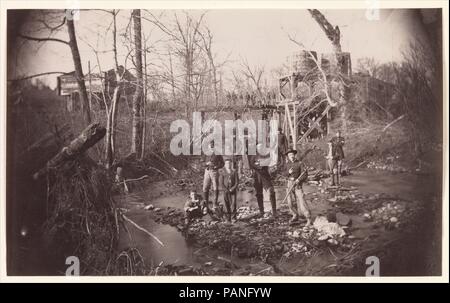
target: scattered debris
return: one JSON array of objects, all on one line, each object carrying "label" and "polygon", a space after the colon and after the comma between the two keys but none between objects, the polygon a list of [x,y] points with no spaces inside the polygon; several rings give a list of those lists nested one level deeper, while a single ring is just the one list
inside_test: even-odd
[{"label": "scattered debris", "polygon": [[410,202],[393,200],[393,201],[384,202],[379,208],[374,209],[369,213],[365,213],[364,216],[366,220],[374,221],[380,225],[384,226],[387,229],[395,229],[399,228],[411,220],[418,212],[422,207],[418,205],[418,202]]},{"label": "scattered debris", "polygon": [[323,216],[317,216],[313,224],[314,228],[317,230],[320,235],[324,236],[333,237],[337,236],[342,237],[346,235],[345,231],[337,223],[333,222],[328,222],[327,218]]}]

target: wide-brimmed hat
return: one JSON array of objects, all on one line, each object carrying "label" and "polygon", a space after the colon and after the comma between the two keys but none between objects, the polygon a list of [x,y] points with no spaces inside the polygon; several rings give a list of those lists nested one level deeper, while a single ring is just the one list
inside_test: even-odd
[{"label": "wide-brimmed hat", "polygon": [[298,154],[297,153],[297,151],[292,149],[289,150],[284,154],[287,155],[290,153]]}]

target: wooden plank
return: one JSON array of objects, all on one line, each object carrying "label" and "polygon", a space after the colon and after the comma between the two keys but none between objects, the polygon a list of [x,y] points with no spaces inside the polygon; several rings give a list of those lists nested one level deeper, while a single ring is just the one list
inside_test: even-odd
[{"label": "wooden plank", "polygon": [[287,104],[288,105],[299,105],[300,103],[300,101],[290,101],[290,99],[285,99],[289,101],[282,101],[277,103],[276,105],[279,107],[283,107]]}]

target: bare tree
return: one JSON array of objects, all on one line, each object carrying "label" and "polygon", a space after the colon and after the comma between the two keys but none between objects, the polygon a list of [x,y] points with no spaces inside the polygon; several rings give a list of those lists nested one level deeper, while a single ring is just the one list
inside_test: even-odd
[{"label": "bare tree", "polygon": [[[101,100],[105,107],[106,122],[105,149],[104,157],[105,159],[105,167],[110,168],[116,157],[116,142],[115,144],[117,118],[119,114],[118,108],[118,104],[126,84],[131,85],[125,77],[126,73],[126,67],[119,64],[118,55],[118,51],[117,38],[119,34],[117,27],[117,17],[120,11],[121,10],[100,10],[110,15],[112,19],[111,25],[101,35],[105,37],[111,29],[112,50],[103,51],[98,49],[98,45],[96,46],[91,45],[88,41],[81,39],[94,53],[97,61],[97,67],[101,76],[102,86],[103,87]],[[103,71],[99,56],[99,52],[112,52],[112,55],[114,66],[112,71]],[[130,50],[125,59],[125,65],[128,57],[130,56]]]},{"label": "bare tree", "polygon": [[251,67],[246,59],[243,59],[241,63],[242,68],[241,72],[245,77],[248,80],[253,84],[256,91],[261,101],[265,100],[264,99],[264,95],[262,89],[262,79],[265,72],[265,67],[263,66],[257,66]]},{"label": "bare tree", "polygon": [[173,102],[179,103],[177,102],[176,101],[176,94],[175,92],[176,88],[175,84],[174,71],[172,58],[172,54],[169,50],[168,54],[169,60],[169,68],[170,82],[172,98]]},{"label": "bare tree", "polygon": [[135,55],[136,76],[137,78],[135,92],[133,96],[133,111],[131,147],[131,153],[135,153],[137,156],[142,150],[142,136],[143,122],[141,116],[141,111],[143,91],[143,74],[142,51],[142,41],[141,18],[141,13],[139,9],[137,9],[132,11],[133,27],[134,33]]},{"label": "bare tree", "polygon": [[217,69],[216,65],[212,48],[213,38],[213,36],[209,28],[205,27],[205,33],[200,33],[201,38],[203,43],[202,46],[208,58],[212,76],[212,83],[214,95],[215,105],[218,106],[219,101],[217,83]]},{"label": "bare tree", "polygon": [[[338,73],[342,72],[342,66],[344,62],[340,61],[339,55],[342,51],[340,40],[340,30],[338,26],[333,27],[330,23],[320,11],[316,9],[308,9],[312,17],[319,25],[324,32],[331,43],[333,47],[336,58]],[[341,118],[342,126],[344,133],[346,132],[347,128],[347,117],[346,100],[349,99],[347,86],[344,79],[343,75],[340,74],[335,77],[339,85],[338,89],[340,93],[339,108]]]},{"label": "bare tree", "polygon": [[413,143],[416,156],[420,158],[425,147],[429,142],[434,141],[438,142],[442,140],[442,102],[438,96],[435,86],[438,81],[436,71],[438,68],[437,62],[433,60],[432,51],[419,41],[413,41],[403,53],[403,60],[400,64],[395,66],[395,84],[403,106],[403,113],[405,114],[410,126],[408,129]]},{"label": "bare tree", "polygon": [[319,10],[315,9],[308,9],[309,12],[313,18],[319,25],[326,35],[331,42],[334,49],[334,52],[337,53],[342,52],[340,41],[340,30],[338,26],[333,27]]},{"label": "bare tree", "polygon": [[378,73],[379,75],[380,64],[378,64],[374,58],[359,58],[357,62],[357,70],[362,73],[370,75],[372,77],[377,78],[379,77]]},{"label": "bare tree", "polygon": [[[318,71],[318,79],[316,83],[316,91],[314,97],[321,95],[325,97],[320,100],[319,104],[320,104],[326,101],[327,105],[321,116],[317,118],[313,124],[310,127],[303,135],[299,142],[306,138],[317,126],[319,126],[321,120],[327,115],[331,108],[338,106],[338,102],[333,99],[330,94],[331,88],[327,75],[314,55],[311,51],[306,50],[304,45],[293,37],[288,35],[290,41],[306,51],[311,59],[315,64]],[[315,104],[309,108],[304,111],[306,112],[311,112],[315,107],[320,105]]]},{"label": "bare tree", "polygon": [[[20,33],[19,37],[26,40],[38,42],[54,42],[61,43],[70,47],[74,65],[75,75],[77,82],[81,104],[83,109],[83,115],[86,123],[91,124],[91,117],[89,101],[85,84],[84,77],[75,29],[74,21],[70,18],[66,18],[65,12],[57,11],[50,11],[48,12],[40,12],[40,16],[38,16],[36,21],[40,25],[37,30],[39,32],[43,32],[48,35],[45,37],[38,37]],[[54,35],[60,31],[66,24],[69,40],[67,41],[54,37]]]},{"label": "bare tree", "polygon": [[91,124],[90,106],[86,88],[85,84],[84,75],[82,67],[80,53],[79,53],[77,41],[75,32],[75,28],[73,20],[67,19],[67,27],[69,35],[69,44],[71,51],[75,69],[75,74],[77,81],[79,90],[80,98],[82,104],[84,116],[87,124]]},{"label": "bare tree", "polygon": [[114,69],[115,85],[109,108],[106,106],[107,112],[107,130],[105,142],[106,142],[106,167],[109,168],[112,164],[114,160],[115,156],[115,134],[116,122],[118,114],[118,110],[117,109],[121,94],[124,84],[124,77],[126,69],[124,67],[120,67],[118,62],[117,47],[117,14],[120,12],[117,10],[112,10],[110,13],[112,14],[113,22],[112,37],[113,35],[113,47]]},{"label": "bare tree", "polygon": [[[201,55],[201,50],[199,46],[201,42],[200,27],[203,21],[205,14],[204,12],[197,18],[192,17],[188,12],[182,12],[182,18],[174,12],[172,21],[165,23],[160,20],[161,18],[154,15],[148,10],[146,16],[142,19],[149,21],[167,35],[173,50],[172,54],[178,58],[181,63],[184,79],[182,87],[184,98],[186,116],[189,115],[191,107],[197,108],[197,102],[198,100],[194,94],[194,90],[197,90],[201,77],[204,73]],[[201,71],[196,68],[201,66]]]}]

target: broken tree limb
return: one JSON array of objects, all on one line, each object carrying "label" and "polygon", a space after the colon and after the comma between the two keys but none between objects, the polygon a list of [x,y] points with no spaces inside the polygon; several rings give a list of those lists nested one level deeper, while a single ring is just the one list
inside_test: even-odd
[{"label": "broken tree limb", "polygon": [[126,182],[124,183],[128,182],[131,182],[140,181],[145,179],[149,177],[148,175],[144,175],[138,178],[132,179],[127,179],[122,182]]},{"label": "broken tree limb", "polygon": [[405,114],[404,114],[400,116],[393,121],[388,124],[383,128],[382,132],[384,132],[390,127],[405,117]]},{"label": "broken tree limb", "polygon": [[356,165],[352,167],[349,167],[348,170],[353,170],[358,168],[367,163],[369,160],[365,160]]},{"label": "broken tree limb", "polygon": [[158,169],[154,167],[150,166],[148,166],[148,168],[153,170],[161,174],[162,175],[164,175],[170,177],[167,173],[165,173]]},{"label": "broken tree limb", "polygon": [[299,138],[298,142],[302,142],[319,124],[320,122],[326,115],[331,108],[331,107],[332,106],[328,105],[320,117],[317,119],[316,120],[300,139]]},{"label": "broken tree limb", "polygon": [[333,27],[319,10],[315,9],[308,9],[309,12],[314,20],[318,23],[321,28],[325,33],[327,37],[331,42],[334,48],[335,52],[341,52],[340,33],[339,27],[337,26]]},{"label": "broken tree limb", "polygon": [[124,219],[125,220],[131,224],[136,228],[141,231],[145,233],[157,241],[160,245],[164,247],[165,246],[163,242],[160,240],[153,234],[147,230],[140,226],[136,223],[123,214],[122,215],[122,216]]},{"label": "broken tree limb", "polygon": [[104,137],[106,130],[103,126],[102,128],[99,123],[93,123],[83,130],[79,136],[75,139],[67,146],[63,148],[60,152],[47,162],[46,166],[42,168],[32,176],[36,180],[46,174],[49,170],[54,169],[58,167],[62,164],[69,160],[73,160],[78,156],[82,154],[91,147]]}]

